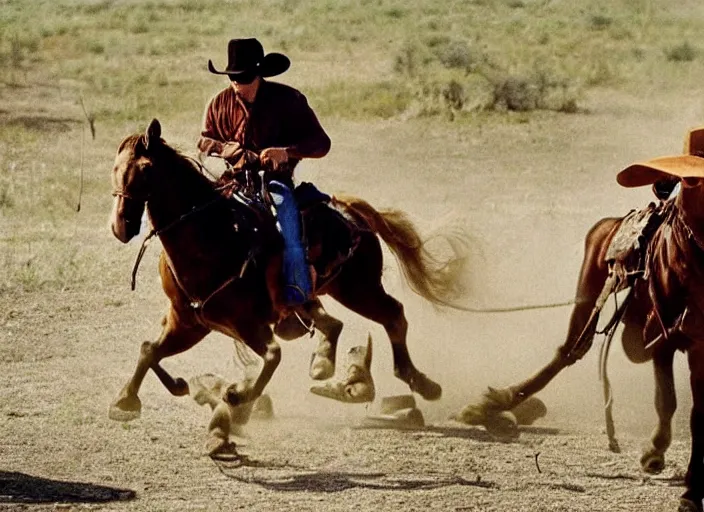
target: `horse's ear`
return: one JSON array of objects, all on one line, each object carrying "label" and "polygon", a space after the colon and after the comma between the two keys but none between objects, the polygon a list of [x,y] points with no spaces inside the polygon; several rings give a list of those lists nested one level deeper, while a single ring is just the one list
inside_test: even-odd
[{"label": "horse's ear", "polygon": [[150,123],[146,131],[144,138],[144,144],[147,151],[150,147],[159,143],[161,139],[161,127],[160,123],[157,119],[153,119]]}]

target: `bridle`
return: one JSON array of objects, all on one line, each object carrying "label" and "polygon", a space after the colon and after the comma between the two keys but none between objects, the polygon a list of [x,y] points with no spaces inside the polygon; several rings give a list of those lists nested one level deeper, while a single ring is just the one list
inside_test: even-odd
[{"label": "bridle", "polygon": [[126,199],[127,199],[138,202],[142,202],[147,203],[145,202],[149,199],[149,195],[148,194],[144,200],[143,200],[135,198],[134,196],[128,193],[123,190],[112,190],[114,191],[110,194],[114,197],[120,197]]}]

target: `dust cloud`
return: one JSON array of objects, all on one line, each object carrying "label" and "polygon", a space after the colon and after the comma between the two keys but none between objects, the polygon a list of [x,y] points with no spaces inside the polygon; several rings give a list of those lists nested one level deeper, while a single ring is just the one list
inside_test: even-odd
[{"label": "dust cloud", "polygon": [[[551,119],[549,128],[533,122],[522,133],[504,125],[487,128],[480,133],[457,133],[462,145],[461,155],[447,151],[449,141],[438,141],[437,151],[424,155],[425,166],[400,164],[415,159],[413,140],[421,136],[399,123],[393,126],[399,146],[369,147],[366,161],[375,163],[381,186],[372,188],[361,182],[356,169],[360,162],[352,157],[357,137],[375,137],[346,130],[328,159],[302,167],[302,179],[313,179],[323,190],[360,195],[377,206],[403,208],[425,233],[441,219],[462,219],[471,239],[465,305],[481,308],[504,307],[561,302],[573,297],[583,252],[583,238],[591,226],[603,216],[619,216],[652,200],[649,190],[622,190],[615,182],[615,173],[632,161],[680,151],[682,134],[697,121],[695,113],[683,105],[683,117],[651,111],[639,119],[618,117],[603,106],[611,100],[599,97],[595,103],[605,108],[587,117]],[[385,250],[385,287],[404,304],[409,323],[409,350],[418,368],[443,385],[443,398],[437,403],[418,401],[427,421],[444,421],[491,385],[497,387],[517,383],[547,363],[564,339],[572,307],[509,313],[479,314],[448,310],[439,311],[415,295],[404,285],[393,257]],[[540,395],[550,411],[541,424],[579,427],[600,431],[603,427],[603,397],[597,372],[600,338],[585,358],[561,373]],[[355,422],[367,412],[365,406],[339,404],[308,394],[307,366],[315,341],[301,340],[284,345],[284,362],[269,387],[281,413]],[[655,424],[652,366],[628,363],[621,348],[619,332],[611,352],[609,370],[614,390],[616,430],[647,436]],[[373,371],[378,397],[409,392],[393,375],[390,346],[382,328],[340,307],[333,300],[324,300],[329,312],[346,323],[338,351],[339,361],[351,346],[363,344],[370,332],[374,341]],[[690,402],[686,362],[680,354],[675,361],[679,408],[674,420],[677,437],[687,431]]]}]

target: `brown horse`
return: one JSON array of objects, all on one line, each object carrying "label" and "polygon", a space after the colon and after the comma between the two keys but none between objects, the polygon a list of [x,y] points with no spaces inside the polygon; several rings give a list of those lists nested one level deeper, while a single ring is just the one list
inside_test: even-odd
[{"label": "brown horse", "polygon": [[[639,278],[632,283],[629,302],[620,319],[624,325],[622,341],[626,355],[633,362],[653,361],[655,377],[655,405],[659,420],[640,462],[643,470],[649,473],[659,473],[664,467],[664,455],[671,442],[671,420],[677,406],[673,376],[673,357],[677,350],[685,351],[688,357],[693,405],[691,413],[691,456],[686,477],[686,491],[681,498],[680,511],[702,511],[704,487],[704,159],[693,155],[663,158],[631,166],[620,173],[618,179],[624,186],[639,186],[667,179],[678,179],[681,187],[679,194],[663,206],[664,220],[650,238],[646,251],[645,278]],[[590,231],[585,240],[585,253],[566,340],[550,363],[527,380],[503,389],[490,389],[479,404],[469,404],[457,417],[475,421],[481,416],[489,426],[501,412],[510,410],[545,387],[559,372],[584,356],[591,346],[596,330],[598,314],[608,293],[618,288],[604,284],[613,277],[607,259],[607,252],[624,219],[609,218],[600,220]]]},{"label": "brown horse", "polygon": [[[280,347],[273,335],[272,324],[279,318],[267,287],[268,267],[277,263],[276,255],[254,246],[244,231],[236,226],[249,207],[223,198],[211,181],[203,176],[193,161],[164,143],[159,122],[153,119],[145,133],[128,136],[120,144],[112,173],[115,200],[111,220],[112,233],[124,244],[137,235],[145,206],[153,227],[163,246],[159,267],[163,288],[172,303],[163,321],[163,330],[157,341],[143,343],[135,372],[110,407],[110,418],[124,421],[139,417],[141,407],[137,391],[150,368],[173,395],[185,395],[190,391],[185,380],[172,378],[159,364],[162,359],[188,350],[214,329],[244,343],[264,360],[261,372],[250,386],[232,385],[224,394],[224,399],[233,406],[251,401],[260,396],[280,362]],[[377,234],[385,241],[395,255],[412,289],[435,304],[447,304],[455,286],[455,277],[464,259],[458,252],[444,266],[431,257],[412,224],[398,211],[379,212],[362,200],[349,198],[336,203],[363,226],[356,249],[316,294],[328,294],[347,308],[383,326],[391,340],[395,375],[427,400],[438,400],[442,387],[414,367],[406,345],[407,322],[402,304],[387,293],[382,284],[382,253]],[[324,337],[313,360],[317,379],[330,377],[334,371],[335,349],[343,323],[326,314],[318,301],[309,312]]]}]

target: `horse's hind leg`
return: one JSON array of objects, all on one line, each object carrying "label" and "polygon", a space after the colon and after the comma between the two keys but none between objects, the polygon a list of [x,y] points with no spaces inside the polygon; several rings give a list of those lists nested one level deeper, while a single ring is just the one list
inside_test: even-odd
[{"label": "horse's hind leg", "polygon": [[658,423],[651,437],[650,445],[644,452],[640,460],[642,469],[649,473],[659,473],[664,469],[665,461],[664,455],[671,443],[672,436],[671,429],[671,421],[676,409],[677,405],[673,373],[674,350],[665,345],[661,350],[655,352],[653,359],[655,379],[655,406],[658,417]]},{"label": "horse's hind leg", "polygon": [[[383,326],[391,342],[395,376],[409,385],[411,391],[419,393],[425,400],[438,400],[442,393],[442,387],[422,373],[414,366],[407,348],[407,331],[408,325],[402,304],[384,291],[381,281],[381,252],[379,248],[375,258],[370,262],[361,260],[358,255],[353,261],[348,261],[347,266],[331,285],[328,293],[345,307]],[[358,250],[357,255],[362,253]]]},{"label": "horse's hind leg", "polygon": [[343,323],[326,312],[319,300],[316,299],[306,308],[308,313],[311,317],[317,330],[321,335],[316,349],[312,356],[309,371],[310,377],[315,380],[324,380],[330,378],[334,375],[335,371],[336,352],[338,340],[343,327]]},{"label": "horse's hind leg", "polygon": [[685,478],[686,490],[681,499],[680,512],[702,512],[704,505],[704,380],[704,340],[695,340],[687,351],[690,371],[690,380],[693,402],[690,421],[691,437],[691,454],[687,473]]},{"label": "horse's hind leg", "polygon": [[146,374],[149,369],[153,369],[160,380],[171,393],[178,396],[188,394],[188,384],[182,379],[174,379],[158,364],[162,359],[185,351],[194,346],[208,334],[209,330],[195,322],[194,318],[188,322],[184,322],[184,316],[179,314],[170,308],[159,339],[155,342],[144,342],[141,347],[136,369],[132,377],[122,389],[109,409],[109,417],[114,420],[121,421],[129,421],[139,417],[141,410],[141,402],[138,396],[139,390]]}]

